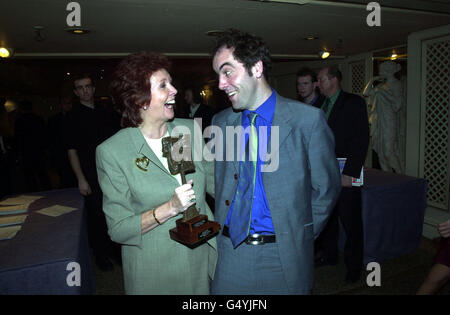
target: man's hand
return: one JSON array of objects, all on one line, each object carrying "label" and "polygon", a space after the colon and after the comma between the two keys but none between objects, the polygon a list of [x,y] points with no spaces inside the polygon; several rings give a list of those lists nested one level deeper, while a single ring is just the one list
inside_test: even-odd
[{"label": "man's hand", "polygon": [[342,187],[352,187],[352,179],[354,179],[350,176],[342,174],[341,177],[341,183]]},{"label": "man's hand", "polygon": [[84,196],[90,195],[92,192],[89,183],[84,179],[78,181],[78,186],[80,193]]},{"label": "man's hand", "polygon": [[450,219],[442,223],[437,226],[438,231],[442,237],[446,238],[450,237]]}]

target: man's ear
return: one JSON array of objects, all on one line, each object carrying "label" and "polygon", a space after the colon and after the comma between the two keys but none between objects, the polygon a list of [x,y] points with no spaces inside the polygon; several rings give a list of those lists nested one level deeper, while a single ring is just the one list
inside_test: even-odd
[{"label": "man's ear", "polygon": [[260,59],[258,62],[256,62],[252,68],[252,73],[255,77],[259,79],[260,78],[263,76],[264,68],[263,63]]},{"label": "man's ear", "polygon": [[337,77],[334,77],[330,79],[331,82],[336,85],[339,85],[339,81]]}]

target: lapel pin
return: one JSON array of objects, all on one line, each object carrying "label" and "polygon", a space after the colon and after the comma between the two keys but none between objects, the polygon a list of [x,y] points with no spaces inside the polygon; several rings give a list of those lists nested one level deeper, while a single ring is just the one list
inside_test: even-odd
[{"label": "lapel pin", "polygon": [[136,158],[135,163],[138,168],[143,171],[146,172],[149,164],[149,159],[145,156],[141,158]]}]

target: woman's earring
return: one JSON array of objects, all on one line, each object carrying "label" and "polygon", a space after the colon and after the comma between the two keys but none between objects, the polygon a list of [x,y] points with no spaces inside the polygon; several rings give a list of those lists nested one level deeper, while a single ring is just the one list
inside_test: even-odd
[{"label": "woman's earring", "polygon": [[143,106],[143,109],[146,110],[147,110],[148,107],[147,106]]}]

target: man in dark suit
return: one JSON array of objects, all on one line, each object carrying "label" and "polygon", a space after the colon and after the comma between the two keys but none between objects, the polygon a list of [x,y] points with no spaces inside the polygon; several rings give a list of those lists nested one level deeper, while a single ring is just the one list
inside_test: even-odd
[{"label": "man in dark suit", "polygon": [[347,270],[346,281],[350,283],[359,280],[363,262],[363,237],[361,207],[361,192],[359,187],[352,187],[352,178],[359,178],[364,163],[369,143],[369,129],[366,104],[363,98],[357,95],[344,92],[341,87],[342,74],[336,66],[323,68],[318,75],[319,88],[326,98],[321,107],[326,115],[328,123],[334,135],[336,145],[335,152],[337,158],[347,158],[341,177],[342,191],[326,227],[321,236],[324,253],[322,258],[317,262],[317,266],[326,265],[336,265],[338,258],[338,235],[339,227],[338,218],[342,221],[346,236],[344,255]]},{"label": "man in dark suit", "polygon": [[[226,93],[232,105],[214,116],[212,125],[217,129],[211,142],[215,159],[215,218],[224,228],[217,238],[219,256],[214,279],[211,286],[211,294],[309,294],[313,285],[313,250],[314,239],[323,228],[340,190],[340,181],[338,165],[334,153],[334,140],[322,111],[299,102],[281,97],[269,86],[267,77],[270,66],[270,56],[266,44],[261,38],[236,30],[228,30],[219,37],[214,53],[213,67],[218,76],[220,89]],[[232,139],[216,139],[222,135],[229,134],[230,129],[238,132],[232,135]]]},{"label": "man in dark suit", "polygon": [[324,101],[325,97],[319,93],[318,88],[317,76],[315,72],[311,69],[306,67],[302,67],[297,73],[297,91],[299,96],[299,100],[304,103],[320,108]]}]

